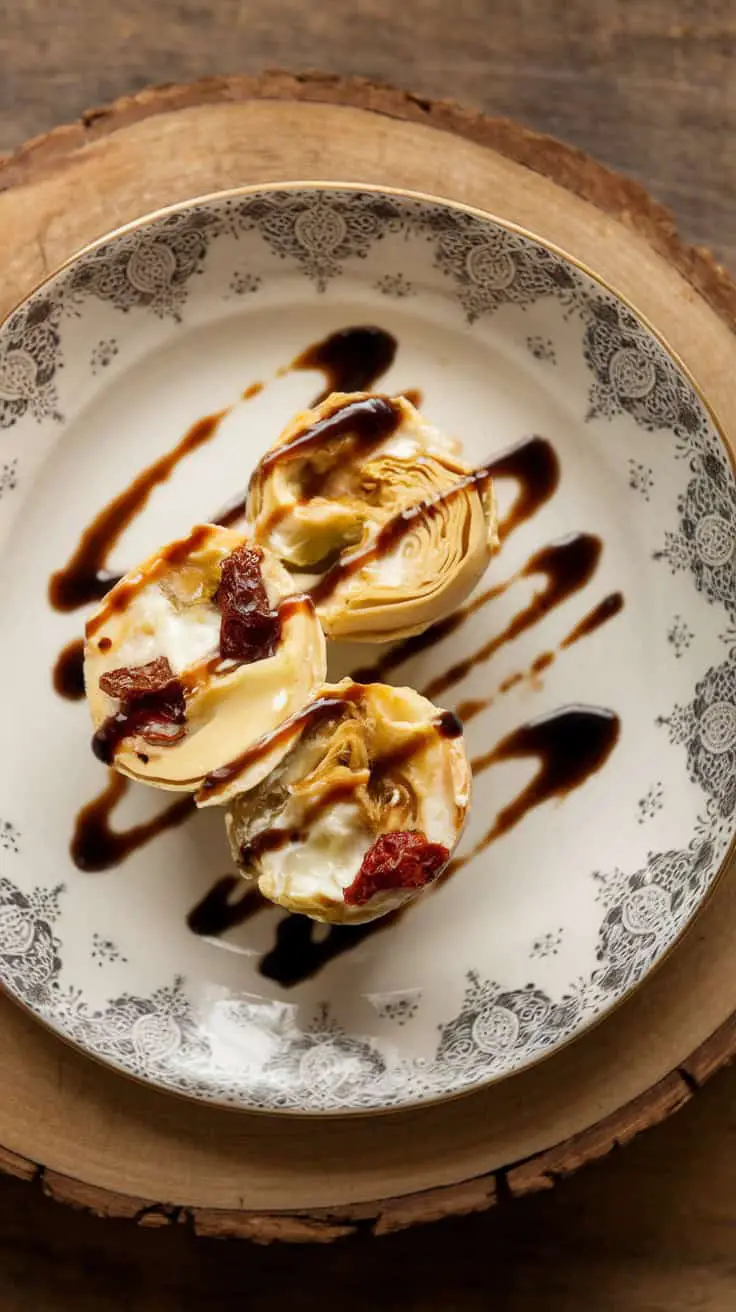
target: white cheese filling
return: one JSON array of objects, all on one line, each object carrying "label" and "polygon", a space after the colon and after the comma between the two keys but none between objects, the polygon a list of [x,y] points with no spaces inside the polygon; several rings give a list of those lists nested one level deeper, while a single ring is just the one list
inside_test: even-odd
[{"label": "white cheese filling", "polygon": [[177,609],[156,582],[141,590],[130,604],[127,615],[128,633],[115,654],[120,666],[137,666],[165,656],[176,675],[218,651],[221,616],[217,608],[208,603],[199,604]]},{"label": "white cheese filling", "polygon": [[[260,872],[268,880],[269,896],[311,900],[321,898],[342,902],[345,889],[353,883],[359,871],[364,856],[375,840],[362,822],[359,806],[352,802],[342,802],[329,807],[311,823],[305,841],[292,842],[277,850],[261,854],[258,863]],[[298,813],[302,810],[291,800],[280,817],[278,827],[286,829],[298,828]]]},{"label": "white cheese filling", "polygon": [[[309,823],[308,834],[302,831],[303,804],[292,797],[279,815],[274,827],[280,830],[302,832],[303,838],[259,855],[255,864],[258,872],[267,882],[267,896],[301,900],[326,899],[343,902],[345,891],[357,877],[364,857],[376,841],[376,835],[369,832],[357,803],[346,801],[329,806]],[[448,797],[441,769],[433,769],[434,762],[427,761],[428,775],[418,822],[410,827],[422,830],[429,842],[440,842],[452,850],[456,836],[452,809],[455,799]],[[397,788],[387,806],[401,799]],[[383,898],[394,893],[386,890],[379,895]]]}]

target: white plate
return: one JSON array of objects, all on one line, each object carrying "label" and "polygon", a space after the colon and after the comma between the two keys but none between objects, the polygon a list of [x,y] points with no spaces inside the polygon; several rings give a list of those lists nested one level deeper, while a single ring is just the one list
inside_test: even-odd
[{"label": "white plate", "polygon": [[[682,370],[633,312],[561,254],[484,216],[439,201],[363,189],[298,185],[210,198],[141,222],[89,249],[45,284],[0,329],[0,697],[0,978],[8,990],[65,1038],[131,1075],[198,1098],[253,1108],[313,1113],[396,1107],[453,1095],[506,1075],[558,1047],[616,1004],[661,958],[696,912],[723,864],[734,831],[736,728],[734,477],[725,447]],[[388,391],[420,388],[427,417],[462,438],[468,459],[479,463],[513,443],[526,443],[516,461],[530,478],[534,453],[542,460],[539,505],[509,531],[482,587],[498,594],[389,671],[386,678],[437,691],[437,700],[466,714],[468,746],[477,763],[474,802],[457,872],[394,923],[372,931],[326,928],[264,908],[221,935],[193,934],[187,915],[231,868],[219,814],[191,815],[102,872],[76,869],[69,852],[77,812],[106,787],[106,774],[91,754],[86,709],[55,694],[50,675],[57,651],[82,631],[85,611],[54,611],[47,587],[99,510],[203,417],[231,406],[207,442],[181,460],[125,530],[108,563],[119,571],[207,516],[245,484],[252,466],[289,417],[326,385],[319,373],[287,368],[300,351],[334,331],[372,324],[397,339],[395,361],[377,384]],[[126,834],[173,804],[171,797],[121,782],[113,823]],[[535,746],[547,739],[569,787],[513,806],[541,771]],[[537,554],[551,544],[553,565],[577,563],[581,582],[554,600]],[[332,651],[331,674],[371,663],[377,651]],[[565,638],[603,602],[605,621],[566,647]],[[506,514],[520,485],[504,476],[497,487]],[[513,622],[546,587],[550,605]]]}]

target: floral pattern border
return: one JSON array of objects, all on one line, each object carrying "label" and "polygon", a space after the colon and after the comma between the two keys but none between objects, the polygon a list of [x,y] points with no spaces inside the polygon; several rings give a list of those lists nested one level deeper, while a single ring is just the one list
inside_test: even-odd
[{"label": "floral pattern border", "polygon": [[[70,1040],[132,1074],[197,1097],[267,1110],[336,1111],[398,1106],[473,1087],[519,1067],[562,1043],[637,983],[680,933],[713,880],[732,835],[736,803],[736,648],[698,683],[693,700],[660,720],[673,742],[684,746],[690,776],[704,793],[705,809],[687,848],[653,853],[637,872],[593,872],[602,911],[595,970],[554,999],[534,984],[511,990],[470,971],[460,1012],[441,1026],[435,1056],[427,1061],[390,1057],[379,1042],[346,1033],[322,1003],[307,1029],[295,1023],[293,1006],[233,1000],[229,1022],[258,1032],[269,1054],[259,1067],[219,1068],[180,977],[146,997],[123,994],[96,1010],[62,982],[62,945],[54,932],[64,888],[37,889],[26,896],[5,874],[0,877],[0,975],[10,991]],[[273,255],[288,261],[321,291],[390,232],[416,236],[431,244],[434,262],[470,323],[509,304],[525,310],[542,298],[555,298],[565,317],[581,321],[581,349],[591,374],[589,420],[628,415],[643,429],[671,431],[690,474],[677,506],[678,518],[657,555],[674,572],[686,570],[709,603],[724,607],[732,629],[736,607],[736,484],[727,457],[693,388],[656,339],[629,310],[559,255],[487,220],[442,205],[357,191],[273,190],[183,209],[100,245],[26,302],[0,329],[0,428],[9,428],[25,418],[60,423],[57,374],[64,366],[62,322],[88,297],[100,298],[124,314],[134,308],[179,321],[194,279],[202,273],[211,244],[221,236],[256,230]],[[0,828],[3,866],[20,850],[20,834],[8,820]],[[15,462],[2,478],[4,492],[15,484]],[[247,269],[240,274],[243,290],[258,291]],[[404,294],[391,284],[386,294]]]},{"label": "floral pattern border", "polygon": [[297,1023],[293,1005],[233,998],[227,1005],[227,1021],[258,1037],[257,1052],[268,1054],[260,1065],[218,1063],[180,976],[146,997],[125,993],[111,999],[100,1009],[91,1008],[76,989],[62,986],[62,946],[54,932],[65,888],[36,889],[26,896],[8,877],[0,877],[0,976],[13,993],[66,1038],[137,1077],[201,1099],[264,1110],[331,1112],[399,1106],[469,1089],[512,1071],[565,1042],[641,979],[686,924],[717,870],[726,829],[713,810],[705,815],[688,849],[651,853],[646,866],[629,875],[620,870],[593,873],[604,915],[598,935],[597,966],[590,978],[577,980],[556,1000],[534,984],[511,990],[470,970],[460,1012],[442,1026],[434,1059],[405,1060],[392,1055],[379,1041],[350,1034],[332,1017],[328,1003],[321,1003],[307,1026]]},{"label": "floral pattern border", "polygon": [[[354,261],[365,260],[373,246],[390,234],[418,238],[432,245],[433,262],[471,323],[510,304],[525,310],[544,298],[554,298],[565,316],[581,320],[583,354],[594,378],[589,391],[588,419],[609,419],[625,413],[646,430],[670,429],[676,437],[679,454],[689,460],[693,477],[678,505],[678,520],[657,555],[674,571],[690,569],[700,590],[736,610],[736,488],[730,466],[696,393],[664,348],[633,312],[561,256],[530,239],[483,218],[445,205],[370,192],[277,189],[190,205],[101,243],[56,277],[12,314],[0,331],[0,429],[13,426],[29,412],[38,421],[64,421],[59,409],[56,375],[63,366],[62,324],[65,317],[78,315],[85,298],[98,298],[125,314],[135,309],[179,321],[195,279],[202,274],[211,247],[222,237],[257,232],[271,253],[301,272],[320,293]],[[259,276],[240,269],[236,290],[258,291]]]}]

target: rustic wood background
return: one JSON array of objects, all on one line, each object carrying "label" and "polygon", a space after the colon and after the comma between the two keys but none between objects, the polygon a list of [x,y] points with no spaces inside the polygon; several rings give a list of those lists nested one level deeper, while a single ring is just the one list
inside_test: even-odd
[{"label": "rustic wood background", "polygon": [[[686,238],[713,248],[736,273],[736,3],[732,0],[566,0],[405,0],[401,7],[386,0],[323,0],[312,5],[293,0],[127,0],[116,7],[102,0],[0,0],[0,152],[85,110],[148,84],[281,65],[297,71],[313,67],[394,82],[427,96],[452,97],[558,135],[640,180],[673,211]],[[329,1249],[259,1249],[241,1242],[196,1240],[185,1226],[148,1231],[75,1213],[43,1197],[36,1186],[0,1178],[0,1307],[6,1312],[105,1312],[125,1306],[142,1312],[321,1307],[326,1298],[350,1308],[531,1310],[575,1312],[682,1312],[736,1308],[736,1070],[718,1076],[675,1118],[549,1193],[500,1206],[490,1213],[376,1241],[366,1235]]]}]

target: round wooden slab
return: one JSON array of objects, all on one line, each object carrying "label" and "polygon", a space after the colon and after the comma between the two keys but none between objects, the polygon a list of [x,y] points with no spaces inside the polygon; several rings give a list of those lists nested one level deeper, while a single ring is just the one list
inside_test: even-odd
[{"label": "round wooden slab", "polygon": [[[326,1242],[364,1226],[379,1234],[413,1223],[488,1207],[496,1198],[543,1188],[682,1106],[704,1078],[731,1058],[736,1047],[736,979],[731,962],[736,921],[736,871],[725,876],[686,940],[646,985],[597,1029],[541,1065],[476,1095],[416,1112],[328,1121],[253,1116],[191,1104],[126,1081],[71,1050],[5,999],[0,999],[0,1168],[28,1179],[41,1175],[47,1192],[68,1202],[154,1226],[188,1218],[199,1233]],[[258,79],[224,79],[143,92],[34,141],[0,163],[1,314],[48,272],[90,239],[151,209],[200,193],[247,183],[302,179],[362,181],[443,194],[522,224],[574,253],[637,304],[666,334],[700,383],[736,447],[736,287],[707,252],[688,249],[678,240],[671,218],[638,187],[567,147],[515,125],[358,81],[271,74]]]}]

